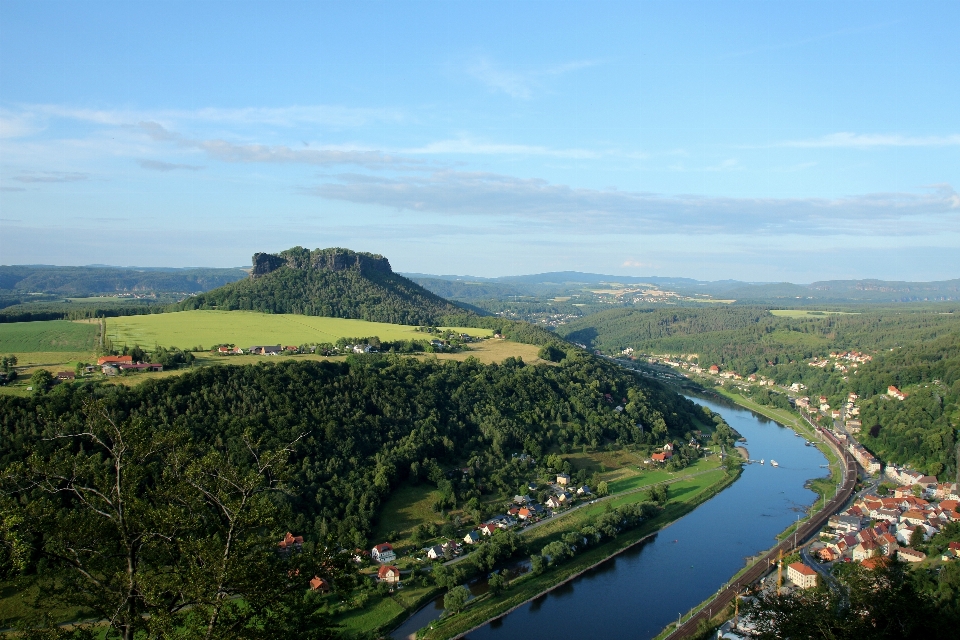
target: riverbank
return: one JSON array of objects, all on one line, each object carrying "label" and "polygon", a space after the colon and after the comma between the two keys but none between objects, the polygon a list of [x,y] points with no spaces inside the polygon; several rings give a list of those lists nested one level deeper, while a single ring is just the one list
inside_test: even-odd
[{"label": "riverbank", "polygon": [[[790,420],[795,431],[802,434],[811,433],[818,448],[827,458],[832,471],[831,477],[812,480],[807,487],[824,496],[825,482],[838,478],[837,483],[831,486],[836,488],[836,495],[827,503],[825,499],[820,509],[816,508],[819,501],[812,504],[807,517],[790,526],[776,537],[779,542],[733,576],[728,583],[726,588],[694,607],[676,624],[667,625],[655,640],[707,637],[715,627],[732,617],[732,602],[741,588],[753,583],[770,570],[771,562],[781,550],[785,553],[796,548],[822,528],[828,517],[842,508],[854,489],[856,476],[856,465],[851,456],[817,435],[815,429],[801,417]],[[743,408],[764,416],[787,428],[792,426],[774,417],[770,413],[786,413],[782,410],[776,409],[765,412],[757,409],[759,405],[737,394],[728,392],[719,394]],[[797,535],[793,542],[789,539],[795,530]],[[841,464],[846,471],[840,469]]]},{"label": "riverbank", "polygon": [[[622,534],[614,540],[587,551],[566,563],[537,575],[528,574],[514,581],[506,592],[496,597],[488,595],[481,596],[472,601],[462,613],[436,620],[429,628],[422,631],[418,637],[430,640],[436,640],[461,637],[568,583],[629,549],[652,539],[656,534],[692,511],[699,505],[713,497],[736,481],[741,472],[731,474],[716,469],[717,478],[708,483],[698,482],[693,478],[672,484],[683,499],[668,502],[661,513],[643,523],[637,528]],[[695,492],[684,486],[684,482],[696,488]]]}]

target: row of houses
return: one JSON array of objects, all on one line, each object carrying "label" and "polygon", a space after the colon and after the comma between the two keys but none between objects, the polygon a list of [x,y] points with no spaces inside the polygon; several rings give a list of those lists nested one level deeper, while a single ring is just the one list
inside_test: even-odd
[{"label": "row of houses", "polygon": [[895,557],[906,562],[920,562],[927,556],[910,546],[918,529],[925,540],[937,534],[943,527],[952,522],[960,522],[960,502],[956,495],[956,485],[944,489],[946,498],[934,502],[915,496],[913,486],[899,487],[892,496],[865,495],[846,510],[829,518],[827,526],[834,532],[828,535],[826,544],[818,551],[822,560],[830,562],[842,559],[861,563],[879,557]]}]

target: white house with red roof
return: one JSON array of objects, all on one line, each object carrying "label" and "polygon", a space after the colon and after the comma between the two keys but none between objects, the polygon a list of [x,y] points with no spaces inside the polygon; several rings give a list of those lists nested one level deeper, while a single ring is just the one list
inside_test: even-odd
[{"label": "white house with red roof", "polygon": [[393,562],[396,560],[396,555],[392,546],[388,543],[382,543],[373,547],[371,554],[372,559],[376,562],[382,564]]}]

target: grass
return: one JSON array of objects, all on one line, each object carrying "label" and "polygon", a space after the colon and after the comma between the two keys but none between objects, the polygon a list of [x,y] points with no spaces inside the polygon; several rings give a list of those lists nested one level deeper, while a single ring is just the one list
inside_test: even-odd
[{"label": "grass", "polygon": [[333,619],[337,624],[342,625],[344,634],[350,636],[361,633],[368,632],[373,629],[379,629],[391,623],[405,613],[405,608],[391,597],[381,597],[378,603],[372,605],[368,604],[362,608],[350,611]]},{"label": "grass", "polygon": [[64,320],[54,320],[56,321],[0,323],[0,353],[17,355],[31,353],[92,353],[96,350],[99,328],[94,324],[73,322]]},{"label": "grass", "polygon": [[373,539],[377,542],[385,541],[388,533],[395,531],[398,535],[396,540],[389,540],[393,544],[408,542],[416,525],[441,521],[443,516],[433,511],[432,506],[434,502],[441,494],[429,484],[412,485],[404,484],[392,493],[381,509],[378,523],[372,535]]},{"label": "grass", "polygon": [[[0,582],[0,628],[10,627],[19,621],[35,614],[37,609],[32,604],[40,595],[40,587],[33,578],[25,577],[18,580]],[[86,618],[93,614],[78,607],[54,609],[51,614],[54,618],[65,621],[74,621]]]},{"label": "grass", "polygon": [[812,310],[782,309],[784,310],[771,310],[770,313],[776,316],[794,318],[800,318],[815,317],[829,315],[857,315],[857,312],[830,311]]},{"label": "grass", "polygon": [[[194,310],[181,312],[112,318],[107,321],[107,335],[115,347],[138,344],[145,348],[157,345],[187,348],[200,345],[209,348],[216,344],[234,344],[244,349],[252,345],[296,345],[308,343],[334,343],[340,337],[367,337],[376,336],[385,341],[420,339],[429,341],[430,335],[416,331],[416,327],[358,320],[287,314],[266,314],[243,311]],[[492,330],[467,328],[453,328],[475,336],[491,336]]]},{"label": "grass", "polygon": [[[660,514],[643,523],[637,528],[622,534],[616,539],[589,550],[567,562],[538,576],[528,575],[515,581],[505,593],[498,597],[480,596],[462,613],[435,621],[431,630],[421,631],[421,637],[427,639],[456,637],[551,589],[625,549],[690,512],[699,504],[712,497],[735,480],[737,476],[728,476],[719,470],[670,485],[675,489],[673,497]],[[636,497],[629,495],[622,498],[626,500]]]}]

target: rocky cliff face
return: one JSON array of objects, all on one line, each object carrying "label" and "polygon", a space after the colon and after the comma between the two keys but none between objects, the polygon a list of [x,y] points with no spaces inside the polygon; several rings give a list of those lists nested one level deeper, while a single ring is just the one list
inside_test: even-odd
[{"label": "rocky cliff face", "polygon": [[363,273],[374,271],[388,273],[393,273],[388,259],[380,255],[356,252],[341,248],[318,249],[311,251],[301,247],[297,247],[283,251],[279,254],[257,253],[252,257],[253,266],[251,278],[263,276],[284,266],[293,269],[339,271],[355,268]]}]

